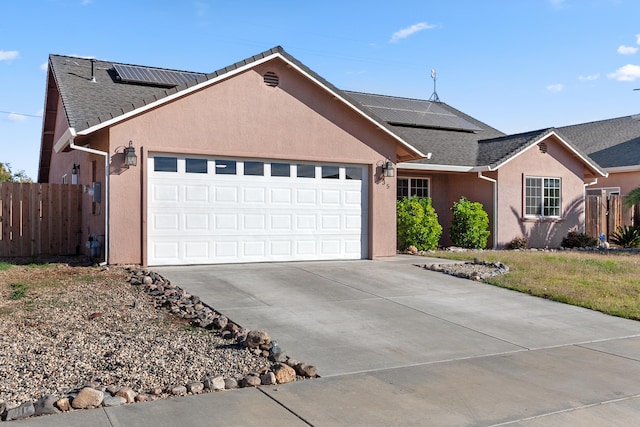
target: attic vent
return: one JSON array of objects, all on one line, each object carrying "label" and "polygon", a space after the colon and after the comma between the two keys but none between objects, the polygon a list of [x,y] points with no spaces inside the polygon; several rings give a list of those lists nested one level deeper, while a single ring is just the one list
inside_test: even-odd
[{"label": "attic vent", "polygon": [[270,72],[266,72],[263,76],[264,80],[264,82],[267,86],[274,87],[278,86],[279,82],[279,77],[274,72],[268,71]]},{"label": "attic vent", "polygon": [[547,144],[543,142],[542,142],[538,144],[538,145],[540,152],[545,153],[547,153]]}]

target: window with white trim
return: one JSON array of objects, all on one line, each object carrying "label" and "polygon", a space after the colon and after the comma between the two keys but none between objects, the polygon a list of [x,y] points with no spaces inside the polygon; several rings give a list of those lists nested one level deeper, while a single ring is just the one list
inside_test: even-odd
[{"label": "window with white trim", "polygon": [[525,177],[525,216],[548,217],[561,217],[561,178],[532,177]]},{"label": "window with white trim", "polygon": [[430,197],[430,178],[397,178],[397,199],[400,200],[405,197],[410,197],[414,196],[419,197]]}]

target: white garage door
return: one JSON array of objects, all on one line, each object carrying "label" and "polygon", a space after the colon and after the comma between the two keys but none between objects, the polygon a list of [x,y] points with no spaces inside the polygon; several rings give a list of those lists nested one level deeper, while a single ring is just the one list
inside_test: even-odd
[{"label": "white garage door", "polygon": [[368,253],[367,173],[365,166],[276,161],[202,158],[157,154],[149,156],[148,201],[148,265],[177,265],[277,261],[355,259],[366,258]]}]

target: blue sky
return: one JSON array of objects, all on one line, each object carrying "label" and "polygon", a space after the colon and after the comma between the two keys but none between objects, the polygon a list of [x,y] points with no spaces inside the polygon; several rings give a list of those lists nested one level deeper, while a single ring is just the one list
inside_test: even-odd
[{"label": "blue sky", "polygon": [[118,62],[208,73],[278,45],[340,89],[426,99],[433,93],[432,68],[437,69],[437,91],[441,100],[509,134],[640,113],[640,77],[640,3],[636,0],[488,0],[304,1],[138,0],[4,0],[0,9],[0,160],[36,179],[46,80],[46,64],[49,53],[82,56]]}]

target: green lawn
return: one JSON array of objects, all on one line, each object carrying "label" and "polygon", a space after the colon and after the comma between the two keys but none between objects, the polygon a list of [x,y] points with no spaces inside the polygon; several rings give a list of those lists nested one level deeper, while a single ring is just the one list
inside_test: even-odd
[{"label": "green lawn", "polygon": [[485,282],[498,286],[565,303],[583,307],[626,318],[640,320],[640,254],[600,253],[565,251],[550,252],[512,251],[493,251],[456,253],[439,251],[434,256],[443,258],[459,260],[471,260],[475,258],[490,262],[501,261],[511,269],[508,274],[491,278]]}]

